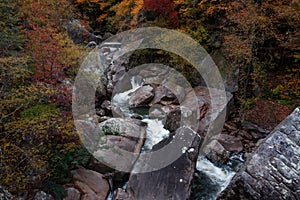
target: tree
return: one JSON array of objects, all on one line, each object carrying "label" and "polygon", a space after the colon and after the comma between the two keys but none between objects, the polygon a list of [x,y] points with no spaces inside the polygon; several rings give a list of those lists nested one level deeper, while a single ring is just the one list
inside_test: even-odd
[{"label": "tree", "polygon": [[177,13],[174,8],[174,4],[173,0],[144,0],[144,7],[145,11],[151,12],[147,14],[149,19],[149,15],[151,19],[151,17],[156,17],[164,19],[166,21],[167,25],[173,28],[176,28],[178,25],[178,18]]},{"label": "tree", "polygon": [[20,34],[20,30],[18,24],[20,21],[19,15],[16,2],[8,0],[2,0],[0,3],[0,20],[1,18],[0,25],[0,57],[2,57],[12,55],[14,49],[15,50],[20,50],[20,46],[23,41],[22,35]]},{"label": "tree", "polygon": [[67,0],[60,0],[40,1],[26,0],[20,2],[22,6],[22,10],[21,15],[24,22],[24,31],[28,39],[26,44],[26,48],[30,53],[33,59],[31,64],[34,68],[33,71],[35,72],[34,79],[36,81],[42,81],[48,83],[54,84],[60,81],[64,78],[64,70],[69,67],[75,64],[78,59],[81,50],[73,44],[71,40],[67,36],[62,26],[73,16],[71,6]]},{"label": "tree", "polygon": [[[280,97],[286,97],[299,99],[299,82],[296,77],[299,77],[299,63],[296,58],[300,50],[299,46],[300,42],[298,30],[300,26],[299,16],[300,17],[299,3],[291,0],[285,1],[276,0],[274,1],[253,1],[238,0],[228,3],[226,13],[227,23],[224,29],[227,32],[223,43],[226,48],[227,56],[228,60],[235,63],[240,68],[241,76],[241,88],[243,88],[244,101],[254,95],[253,91],[260,91],[258,95],[267,97],[269,94],[274,98],[273,94],[269,92],[277,88],[276,93],[280,90],[285,94]],[[275,81],[273,76],[281,77]],[[290,87],[292,81],[295,87]],[[287,74],[289,77],[284,78]]]}]

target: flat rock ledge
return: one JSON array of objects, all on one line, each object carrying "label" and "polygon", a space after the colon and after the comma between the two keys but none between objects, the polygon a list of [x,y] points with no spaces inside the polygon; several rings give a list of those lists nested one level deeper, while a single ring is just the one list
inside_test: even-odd
[{"label": "flat rock ledge", "polygon": [[[187,200],[190,196],[191,186],[198,154],[200,142],[200,137],[192,130],[186,127],[181,127],[173,134],[153,147],[152,151],[156,151],[168,144],[173,142],[174,137],[181,137],[184,135],[190,137],[194,137],[191,144],[187,147],[183,147],[180,151],[181,155],[174,162],[158,170],[142,173],[132,173],[130,176],[127,187],[125,191],[119,188],[113,199],[116,200]],[[134,168],[141,168],[152,166],[165,159],[167,155],[163,155],[161,159],[154,161],[150,154],[149,162],[143,163],[139,163],[139,159]]]},{"label": "flat rock ledge", "polygon": [[300,195],[300,106],[294,110],[294,112],[278,125],[248,159],[244,165],[234,177],[231,182],[223,192],[218,197],[219,200],[232,199],[270,199],[274,200],[289,199],[294,200],[299,199]]}]

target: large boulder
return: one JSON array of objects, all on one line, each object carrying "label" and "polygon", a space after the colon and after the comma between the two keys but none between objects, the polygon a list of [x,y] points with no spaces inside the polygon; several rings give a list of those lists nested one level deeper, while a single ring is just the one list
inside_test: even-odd
[{"label": "large boulder", "polygon": [[237,153],[241,152],[243,149],[243,145],[241,139],[241,137],[236,137],[226,134],[220,134],[213,137],[213,138],[217,140],[227,151]]},{"label": "large boulder", "polygon": [[72,177],[73,175],[73,180],[76,186],[81,192],[83,195],[82,199],[90,199],[88,198],[84,198],[84,196],[89,196],[93,197],[91,199],[105,200],[109,192],[109,186],[108,181],[103,178],[103,175],[94,171],[82,168],[81,168],[71,171]]},{"label": "large boulder", "polygon": [[151,105],[153,105],[159,103],[164,105],[175,104],[173,103],[178,103],[178,99],[176,97],[167,87],[160,85],[154,89],[154,97],[150,104]]},{"label": "large boulder", "polygon": [[248,159],[244,165],[235,176],[229,185],[221,194],[218,199],[295,199],[299,199],[300,193],[300,148],[300,108],[297,108],[291,115],[278,125],[262,143]]},{"label": "large boulder", "polygon": [[67,194],[67,196],[62,200],[80,200],[81,194],[79,190],[73,187],[68,187],[70,188],[66,188]]},{"label": "large boulder", "polygon": [[139,159],[135,165],[134,172],[138,169],[150,169],[160,163],[162,163],[176,151],[180,152],[178,159],[164,167],[159,169],[143,173],[132,173],[129,179],[129,181],[125,192],[119,189],[116,199],[137,200],[143,199],[144,200],[152,200],[161,199],[180,200],[189,199],[191,189],[191,185],[197,159],[200,142],[200,138],[195,132],[188,128],[184,127],[178,129],[175,134],[155,145],[151,151],[157,151],[163,147],[173,142],[174,138],[179,137],[181,140],[183,136],[193,137],[193,142],[189,146],[181,148],[180,146],[169,154],[167,155],[161,155],[160,159],[156,161],[151,153],[147,162],[139,162]]},{"label": "large boulder", "polygon": [[[126,174],[119,171],[130,171],[140,152],[144,142],[146,127],[138,120],[131,119],[111,118],[99,124],[99,128],[102,133],[102,135],[98,141],[97,146],[93,154],[96,160],[92,160],[89,164],[89,168],[94,170],[103,174],[112,173],[114,174],[113,179],[121,182]],[[127,170],[120,170],[125,169]]]},{"label": "large boulder", "polygon": [[[165,128],[169,130],[175,130],[180,127],[182,123],[189,125],[189,127],[198,132],[202,138],[206,136],[210,127],[211,132],[215,134],[221,133],[223,127],[222,118],[226,118],[227,106],[231,101],[233,95],[227,92],[225,99],[221,99],[220,95],[220,91],[216,89],[199,86],[187,93],[183,100],[178,107],[169,112],[166,118]],[[200,123],[197,124],[189,124],[190,119],[193,119]],[[214,100],[214,108],[211,103],[212,97]],[[192,112],[194,114],[191,116],[186,116]],[[213,136],[215,135],[211,135],[210,138]]]},{"label": "large boulder", "polygon": [[133,107],[146,105],[150,102],[154,95],[152,91],[153,91],[153,88],[151,86],[147,85],[139,88],[132,93],[129,99],[129,105]]},{"label": "large boulder", "polygon": [[38,191],[33,198],[33,200],[54,200],[54,197],[52,195],[48,194],[43,191]]},{"label": "large boulder", "polygon": [[230,156],[230,152],[225,149],[222,145],[221,143],[216,140],[213,140],[205,146],[202,154],[208,158],[211,162],[218,165],[225,164],[228,160]]}]

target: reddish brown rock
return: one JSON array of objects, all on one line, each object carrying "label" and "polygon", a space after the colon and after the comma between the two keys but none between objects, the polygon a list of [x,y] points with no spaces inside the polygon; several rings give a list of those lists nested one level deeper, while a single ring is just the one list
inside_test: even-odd
[{"label": "reddish brown rock", "polygon": [[67,193],[67,196],[62,200],[80,200],[81,194],[79,193],[81,192],[76,189],[72,187],[70,187],[66,189]]},{"label": "reddish brown rock", "polygon": [[154,95],[153,94],[153,88],[151,86],[147,85],[139,88],[131,94],[129,101],[129,105],[133,107],[145,105],[150,102]]},{"label": "reddish brown rock", "polygon": [[154,89],[154,97],[150,104],[151,105],[155,104],[160,103],[164,105],[168,105],[174,103],[178,103],[178,101],[176,97],[169,89],[164,86],[159,86]]},{"label": "reddish brown rock", "polygon": [[230,135],[224,134],[220,134],[216,136],[215,135],[214,139],[218,140],[223,147],[228,151],[233,152],[241,152],[243,149],[243,145],[240,137],[235,137]]},{"label": "reddish brown rock", "polygon": [[97,200],[101,200],[101,199],[105,200],[109,192],[109,185],[107,181],[103,178],[102,174],[96,172],[91,170],[89,170],[82,168],[78,168],[80,169],[73,170],[71,173],[75,182],[75,184],[81,191],[84,195],[95,196]]}]

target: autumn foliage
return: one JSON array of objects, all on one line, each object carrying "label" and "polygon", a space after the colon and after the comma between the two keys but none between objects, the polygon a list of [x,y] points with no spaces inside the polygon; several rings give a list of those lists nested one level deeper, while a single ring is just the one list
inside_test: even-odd
[{"label": "autumn foliage", "polygon": [[[82,147],[74,126],[71,110],[71,98],[72,84],[80,64],[80,57],[87,52],[84,48],[88,39],[79,40],[76,45],[68,34],[77,28],[67,30],[66,25],[73,21],[84,22],[91,29],[85,29],[86,37],[93,33],[101,36],[114,34],[134,28],[153,26],[176,29],[190,36],[205,48],[212,55],[219,53],[227,71],[226,64],[232,65],[237,72],[239,90],[235,94],[239,106],[246,108],[253,99],[269,99],[293,107],[300,104],[300,22],[299,1],[293,0],[254,1],[244,0],[55,0],[1,0],[0,5],[0,185],[16,195],[20,192],[41,189],[53,194],[58,199],[62,198],[58,188],[70,180],[70,170],[90,158]],[[190,80],[199,80],[199,75],[192,70],[188,62],[162,51],[144,49],[133,53],[128,68],[149,62],[166,63],[178,70]]]},{"label": "autumn foliage", "polygon": [[173,0],[144,0],[144,8],[146,11],[150,11],[154,13],[154,14],[158,16],[163,17],[168,21],[168,24],[174,28],[178,26],[178,20],[177,13],[174,9],[174,4]]}]

